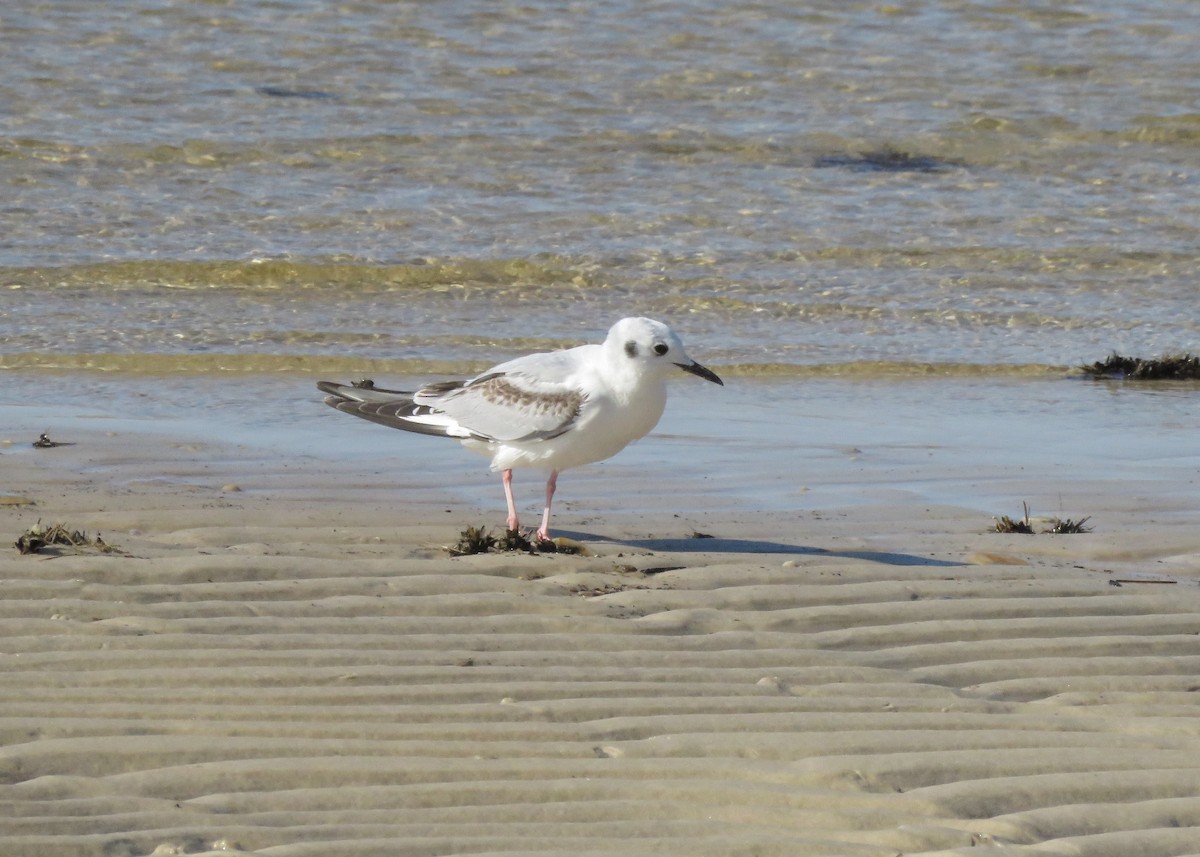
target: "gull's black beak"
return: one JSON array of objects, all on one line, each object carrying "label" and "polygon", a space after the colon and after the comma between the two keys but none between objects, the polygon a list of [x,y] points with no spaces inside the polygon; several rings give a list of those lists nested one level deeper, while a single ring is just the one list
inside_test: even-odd
[{"label": "gull's black beak", "polygon": [[712,371],[698,363],[693,362],[689,364],[679,363],[674,364],[684,371],[719,385],[723,386],[723,381]]}]

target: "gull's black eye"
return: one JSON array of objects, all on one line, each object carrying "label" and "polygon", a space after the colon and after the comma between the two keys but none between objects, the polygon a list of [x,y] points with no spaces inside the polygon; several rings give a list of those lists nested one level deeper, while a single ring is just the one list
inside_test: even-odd
[{"label": "gull's black eye", "polygon": [[630,340],[625,343],[624,350],[628,357],[632,358],[636,358],[638,354],[638,347],[635,341]]},{"label": "gull's black eye", "polygon": [[653,351],[660,356],[665,355],[669,350],[669,346],[664,343],[655,343]]}]

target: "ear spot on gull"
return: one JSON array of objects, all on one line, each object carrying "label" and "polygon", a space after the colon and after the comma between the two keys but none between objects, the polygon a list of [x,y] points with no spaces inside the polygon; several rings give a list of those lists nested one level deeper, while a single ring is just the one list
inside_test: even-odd
[{"label": "ear spot on gull", "polygon": [[624,350],[628,357],[632,358],[636,358],[638,354],[638,347],[635,341],[629,339],[624,346]]}]

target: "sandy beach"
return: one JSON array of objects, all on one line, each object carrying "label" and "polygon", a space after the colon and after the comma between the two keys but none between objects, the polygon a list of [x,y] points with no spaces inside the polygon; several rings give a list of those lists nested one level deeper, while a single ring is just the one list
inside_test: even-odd
[{"label": "sandy beach", "polygon": [[[619,476],[628,495],[660,491],[664,474],[620,458],[568,483],[558,528],[587,547],[587,556],[504,554],[453,557],[444,550],[465,526],[499,517],[499,492],[474,469],[457,481],[415,471],[404,485],[379,463],[330,455],[288,458],[229,442],[74,425],[67,446],[34,451],[22,435],[0,450],[5,548],[0,555],[0,849],[6,857],[234,853],[266,855],[571,854],[835,855],[998,854],[1175,855],[1200,854],[1200,540],[1187,497],[1154,498],[1123,483],[1080,482],[1104,527],[1076,536],[994,534],[978,508],[872,499],[852,506],[746,513],[697,495],[694,509],[620,512],[607,485]],[[59,549],[19,556],[12,541],[39,520],[99,533],[113,551]],[[1041,473],[1019,472],[1009,488],[1036,493]],[[672,449],[672,437],[650,437],[651,453]]]}]

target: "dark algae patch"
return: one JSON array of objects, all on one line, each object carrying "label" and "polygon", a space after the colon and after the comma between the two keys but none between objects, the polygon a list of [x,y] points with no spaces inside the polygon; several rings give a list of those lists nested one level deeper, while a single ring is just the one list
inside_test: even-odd
[{"label": "dark algae patch", "polygon": [[1114,353],[1107,358],[1079,368],[1086,376],[1097,379],[1128,380],[1200,380],[1200,357],[1189,353],[1175,354],[1168,354],[1158,358],[1143,358],[1122,356]]},{"label": "dark algae patch", "polygon": [[935,173],[967,166],[962,161],[907,152],[889,147],[884,147],[877,150],[854,153],[833,153],[817,157],[813,165],[818,168],[842,168],[857,172],[898,173]]}]

